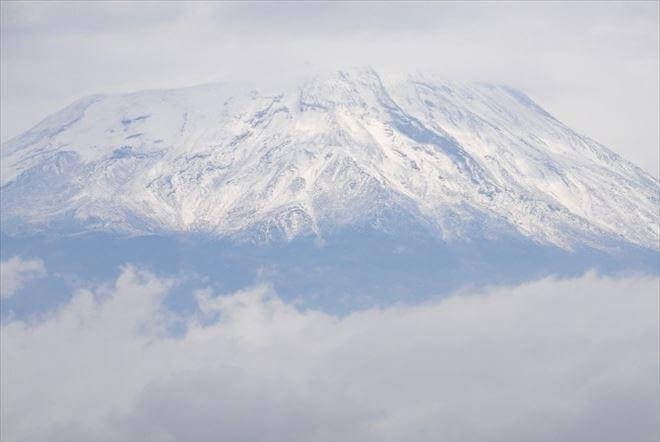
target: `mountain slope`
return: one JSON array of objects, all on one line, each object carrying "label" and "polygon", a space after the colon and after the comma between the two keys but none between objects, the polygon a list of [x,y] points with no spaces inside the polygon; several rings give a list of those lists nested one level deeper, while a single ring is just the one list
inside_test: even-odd
[{"label": "mountain slope", "polygon": [[519,92],[506,87],[450,82],[426,74],[384,75],[364,69],[315,76],[263,90],[248,84],[217,84],[176,90],[146,91],[124,95],[87,97],[51,116],[26,133],[2,145],[2,231],[19,233],[49,229],[118,231],[138,234],[190,232],[268,242],[310,235],[323,238],[340,228],[366,226],[394,234],[420,230],[447,241],[516,236],[567,249],[584,246],[607,250],[621,242],[652,249],[658,249],[658,181],[594,141],[572,131]]}]

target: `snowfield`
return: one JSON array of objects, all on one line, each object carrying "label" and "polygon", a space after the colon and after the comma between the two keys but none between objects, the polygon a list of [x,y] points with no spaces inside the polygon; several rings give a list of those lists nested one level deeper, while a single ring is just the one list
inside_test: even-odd
[{"label": "snowfield", "polygon": [[264,243],[309,236],[322,238],[345,226],[366,226],[394,234],[420,229],[446,242],[513,235],[569,250],[583,246],[609,251],[622,243],[658,250],[659,182],[605,147],[565,126],[520,92],[509,87],[448,81],[427,73],[382,75],[370,69],[356,69],[302,78],[263,89],[249,84],[214,84],[174,90],[150,90],[123,95],[89,96],[46,118],[35,127],[1,146],[2,223],[4,233],[51,231],[106,231],[132,234],[192,232]]}]

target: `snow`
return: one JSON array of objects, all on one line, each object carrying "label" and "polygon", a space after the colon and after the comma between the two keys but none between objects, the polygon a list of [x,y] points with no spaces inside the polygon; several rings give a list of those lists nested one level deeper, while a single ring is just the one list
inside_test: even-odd
[{"label": "snow", "polygon": [[266,241],[281,236],[289,240],[300,235],[322,236],[327,228],[366,222],[378,226],[384,214],[403,212],[429,226],[444,240],[469,237],[476,225],[482,235],[496,235],[503,224],[536,241],[571,248],[581,244],[603,248],[610,238],[658,249],[659,182],[603,146],[563,125],[523,94],[508,87],[451,81],[426,73],[381,75],[370,69],[353,69],[276,85],[216,84],[176,90],[151,90],[122,95],[88,97],[45,119],[36,127],[1,146],[2,226],[17,230],[46,228],[56,222],[74,221],[85,229],[131,232],[196,232],[229,237],[264,231]]}]

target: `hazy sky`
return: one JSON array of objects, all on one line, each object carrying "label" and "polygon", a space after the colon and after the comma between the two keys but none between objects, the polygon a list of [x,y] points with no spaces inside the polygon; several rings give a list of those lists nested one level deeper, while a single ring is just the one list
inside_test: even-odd
[{"label": "hazy sky", "polygon": [[366,65],[387,69],[430,69],[448,76],[508,84],[523,90],[554,115],[578,131],[601,142],[658,177],[659,113],[659,11],[658,2],[490,3],[238,3],[22,2],[2,2],[1,11],[1,140],[6,141],[77,98],[92,93],[126,92],[146,88],[176,87],[234,78],[271,78],[310,69],[333,69]]}]

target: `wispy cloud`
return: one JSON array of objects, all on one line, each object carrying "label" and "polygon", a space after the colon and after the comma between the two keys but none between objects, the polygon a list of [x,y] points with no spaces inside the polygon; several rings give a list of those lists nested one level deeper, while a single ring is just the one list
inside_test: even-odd
[{"label": "wispy cloud", "polygon": [[657,279],[642,277],[610,279],[591,274],[573,280],[547,279],[516,287],[494,288],[478,293],[463,293],[438,302],[360,311],[341,318],[313,310],[302,311],[282,300],[266,285],[219,297],[209,289],[197,292],[198,312],[184,317],[166,310],[162,301],[174,282],[127,265],[111,287],[76,291],[70,302],[58,311],[30,323],[13,319],[2,324],[2,440],[573,440],[656,440],[658,436],[658,310]]},{"label": "wispy cloud", "polygon": [[0,261],[0,298],[8,298],[14,296],[18,290],[22,288],[31,281],[37,278],[44,276],[46,271],[43,261],[39,259],[23,259],[17,256],[15,256],[6,261]]}]

